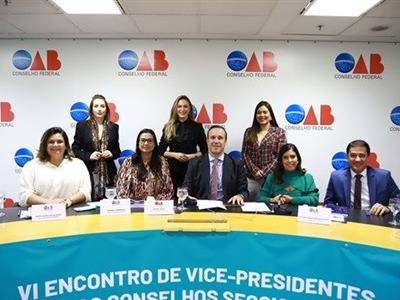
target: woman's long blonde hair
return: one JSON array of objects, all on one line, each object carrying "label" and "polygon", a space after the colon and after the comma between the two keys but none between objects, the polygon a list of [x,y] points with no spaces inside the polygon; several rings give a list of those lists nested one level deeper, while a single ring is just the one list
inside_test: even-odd
[{"label": "woman's long blonde hair", "polygon": [[167,141],[171,141],[176,135],[176,130],[179,120],[178,113],[177,115],[177,110],[178,102],[181,100],[185,100],[189,103],[190,109],[188,117],[192,120],[194,120],[193,113],[193,107],[191,102],[189,98],[185,95],[179,95],[174,102],[170,112],[170,117],[164,128],[164,133]]}]

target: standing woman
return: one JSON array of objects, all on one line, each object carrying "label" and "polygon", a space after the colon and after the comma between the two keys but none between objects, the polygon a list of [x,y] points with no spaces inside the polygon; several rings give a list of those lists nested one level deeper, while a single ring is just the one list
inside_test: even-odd
[{"label": "standing woman", "polygon": [[181,95],[175,100],[171,109],[169,120],[164,127],[159,146],[160,150],[160,154],[168,159],[170,171],[174,188],[174,195],[176,195],[177,188],[181,186],[183,182],[189,161],[207,152],[207,144],[203,126],[195,121],[193,117],[193,108],[190,100],[186,95]]},{"label": "standing woman", "polygon": [[248,181],[248,187],[250,195],[250,201],[258,201],[258,196],[262,185],[267,175],[273,171],[277,165],[277,157],[280,147],[287,142],[285,130],[279,127],[274,115],[271,105],[267,101],[262,101],[257,104],[254,113],[253,122],[251,127],[247,128],[244,134],[242,148],[242,153],[245,164]]},{"label": "standing woman", "polygon": [[103,199],[106,187],[115,185],[117,171],[114,160],[118,158],[120,154],[119,139],[119,126],[109,120],[110,116],[110,110],[107,102],[104,96],[100,95],[94,95],[90,103],[89,112],[90,115],[88,120],[80,122],[76,125],[76,130],[72,147],[75,156],[83,160],[90,174],[92,187],[92,200],[97,201]]},{"label": "standing woman", "polygon": [[20,206],[29,206],[37,204],[65,203],[66,207],[85,201],[90,201],[90,190],[91,188],[89,174],[87,169],[81,160],[74,158],[71,149],[67,135],[63,129],[59,127],[52,127],[45,131],[41,138],[38,154],[36,159],[29,161],[22,170],[20,182]]},{"label": "standing woman", "polygon": [[157,200],[171,200],[173,195],[173,187],[170,175],[168,164],[165,158],[159,155],[156,136],[153,130],[149,129],[143,129],[138,134],[136,142],[136,152],[133,156],[126,159],[120,169],[117,182],[117,194],[118,198],[126,198],[144,200],[149,196],[153,197]]}]

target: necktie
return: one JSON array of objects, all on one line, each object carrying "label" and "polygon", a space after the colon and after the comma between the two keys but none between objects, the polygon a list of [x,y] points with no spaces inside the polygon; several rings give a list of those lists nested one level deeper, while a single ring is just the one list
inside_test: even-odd
[{"label": "necktie", "polygon": [[361,174],[357,174],[356,176],[355,174],[355,179],[354,196],[354,208],[357,209],[361,209],[361,189],[362,185],[361,180],[362,175]]},{"label": "necktie", "polygon": [[218,171],[218,159],[215,159],[211,162],[213,163],[212,166],[211,178],[210,185],[210,199],[213,200],[217,200],[218,196],[218,178],[219,180]]}]

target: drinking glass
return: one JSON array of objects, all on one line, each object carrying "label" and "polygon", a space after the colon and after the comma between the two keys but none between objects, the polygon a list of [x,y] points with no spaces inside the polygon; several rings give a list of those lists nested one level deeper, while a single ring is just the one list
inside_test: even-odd
[{"label": "drinking glass", "polygon": [[178,187],[177,191],[178,203],[179,204],[183,205],[183,201],[188,197],[188,191],[187,187]]},{"label": "drinking glass", "polygon": [[390,199],[389,204],[389,208],[391,211],[393,215],[393,220],[388,223],[394,226],[398,226],[400,225],[400,221],[398,219],[398,215],[400,211],[400,200],[395,198],[396,199]]},{"label": "drinking glass", "polygon": [[105,190],[105,197],[110,200],[114,199],[116,196],[116,188],[114,187],[107,187]]},{"label": "drinking glass", "polygon": [[2,211],[4,208],[5,195],[4,192],[0,192],[0,217],[3,217],[5,215],[4,211]]}]

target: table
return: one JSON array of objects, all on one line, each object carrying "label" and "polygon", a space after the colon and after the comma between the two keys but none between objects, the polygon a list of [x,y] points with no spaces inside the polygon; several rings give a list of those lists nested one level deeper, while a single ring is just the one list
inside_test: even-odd
[{"label": "table", "polygon": [[[400,281],[400,229],[352,222],[344,223],[334,223],[329,226],[297,222],[296,217],[259,214],[207,212],[187,212],[171,216],[149,216],[139,213],[123,216],[102,217],[96,213],[84,214],[69,211],[70,216],[61,221],[41,222],[22,221],[0,223],[0,268],[6,277],[2,282],[2,295],[7,295],[6,299],[148,299],[250,299],[399,299],[397,291]],[[231,232],[167,232],[163,230],[167,221],[172,220],[197,220],[201,222],[215,222],[227,220]],[[8,219],[17,214],[18,209],[13,207],[8,213]],[[384,222],[385,218],[371,219],[377,222]]]}]

